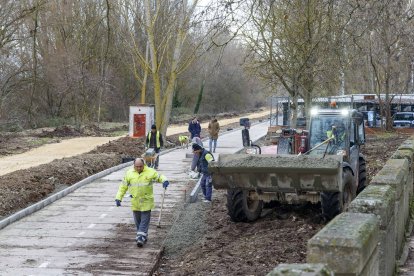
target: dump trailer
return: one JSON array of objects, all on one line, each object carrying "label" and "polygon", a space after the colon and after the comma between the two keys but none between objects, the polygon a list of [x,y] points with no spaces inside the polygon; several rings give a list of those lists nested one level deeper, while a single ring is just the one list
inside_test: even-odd
[{"label": "dump trailer", "polygon": [[[283,129],[279,131],[278,149],[277,154],[220,154],[217,160],[210,163],[209,170],[212,175],[214,189],[227,189],[227,207],[230,218],[235,222],[244,221],[253,221],[260,217],[264,203],[275,202],[294,204],[309,202],[315,203],[321,202],[323,216],[329,220],[344,210],[358,193],[364,189],[366,176],[365,160],[360,151],[360,147],[365,141],[363,115],[355,110],[345,109],[315,109],[311,112],[309,130]],[[253,152],[248,150],[242,152]]]}]

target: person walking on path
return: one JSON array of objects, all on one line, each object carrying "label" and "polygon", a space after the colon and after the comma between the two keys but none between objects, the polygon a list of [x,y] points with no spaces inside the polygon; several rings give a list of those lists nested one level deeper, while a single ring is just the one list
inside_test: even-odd
[{"label": "person walking on path", "polygon": [[138,247],[142,247],[148,240],[148,232],[151,214],[151,211],[154,207],[153,182],[162,183],[164,189],[167,189],[169,182],[165,176],[160,174],[154,169],[147,166],[142,158],[137,158],[134,162],[134,167],[129,169],[126,173],[116,195],[115,203],[117,207],[121,206],[121,202],[126,192],[129,192],[131,199],[131,208],[133,212],[133,215],[137,230],[136,243]]},{"label": "person walking on path", "polygon": [[200,137],[201,131],[201,126],[197,118],[198,117],[194,117],[192,121],[191,120],[188,127],[188,131],[189,131],[191,135],[191,139],[194,139],[192,138],[197,137],[202,138]]},{"label": "person walking on path", "polygon": [[199,145],[197,144],[193,144],[192,147],[194,154],[194,155],[198,156],[198,160],[196,164],[193,163],[191,169],[194,171],[197,166],[197,168],[198,172],[202,173],[202,177],[200,181],[200,183],[204,197],[204,202],[211,202],[212,196],[212,179],[210,174],[208,171],[208,165],[212,160],[213,162],[214,158],[212,154]]},{"label": "person walking on path", "polygon": [[146,139],[146,147],[149,148],[154,148],[155,151],[158,155],[155,161],[154,168],[157,169],[158,169],[159,161],[159,155],[161,147],[164,145],[163,140],[162,134],[156,129],[156,125],[154,124],[153,124],[150,132],[148,132]]},{"label": "person walking on path", "polygon": [[216,118],[215,118],[211,120],[208,126],[209,138],[209,151],[215,153],[216,148],[217,144],[217,141],[220,128],[219,124]]},{"label": "person walking on path", "polygon": [[199,137],[195,137],[192,139],[192,143],[195,143],[203,147],[203,143],[201,139]]}]

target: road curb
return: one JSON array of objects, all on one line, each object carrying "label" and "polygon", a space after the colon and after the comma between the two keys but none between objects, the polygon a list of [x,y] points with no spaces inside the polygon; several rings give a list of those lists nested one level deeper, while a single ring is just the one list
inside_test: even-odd
[{"label": "road curb", "polygon": [[63,190],[56,193],[42,200],[11,215],[0,221],[0,229],[4,228],[10,224],[19,220],[43,208],[57,200],[65,196],[79,188],[96,180],[113,172],[124,168],[129,166],[133,164],[133,160],[129,162],[125,163],[112,167],[90,176],[68,187]]}]

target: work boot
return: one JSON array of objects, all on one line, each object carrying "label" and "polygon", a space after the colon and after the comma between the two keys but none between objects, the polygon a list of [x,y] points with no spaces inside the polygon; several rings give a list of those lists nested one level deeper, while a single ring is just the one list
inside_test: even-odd
[{"label": "work boot", "polygon": [[138,247],[142,247],[146,242],[146,238],[143,236],[138,236],[136,240],[136,243]]}]

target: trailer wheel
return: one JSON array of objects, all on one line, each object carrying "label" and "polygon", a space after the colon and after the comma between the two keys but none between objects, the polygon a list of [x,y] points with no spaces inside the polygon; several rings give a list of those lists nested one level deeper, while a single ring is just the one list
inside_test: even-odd
[{"label": "trailer wheel", "polygon": [[227,192],[227,205],[228,213],[232,221],[237,222],[251,222],[257,220],[260,216],[263,206],[263,202],[259,200],[250,200],[248,196],[248,192],[240,189],[228,189]]},{"label": "trailer wheel", "polygon": [[361,192],[366,188],[366,161],[362,158],[360,158],[359,163],[359,169],[358,182],[357,195]]},{"label": "trailer wheel", "polygon": [[321,192],[321,201],[322,213],[325,219],[329,221],[330,220],[347,208],[355,196],[355,192],[353,191],[352,180],[353,179],[351,171],[348,169],[344,168],[343,172],[342,177],[344,188],[342,193],[338,192]]}]

